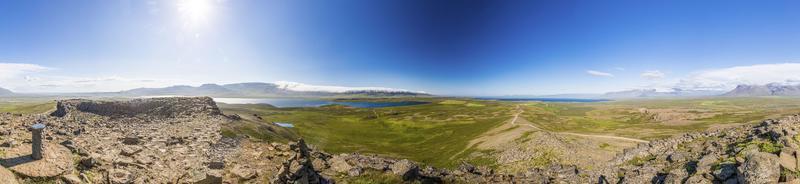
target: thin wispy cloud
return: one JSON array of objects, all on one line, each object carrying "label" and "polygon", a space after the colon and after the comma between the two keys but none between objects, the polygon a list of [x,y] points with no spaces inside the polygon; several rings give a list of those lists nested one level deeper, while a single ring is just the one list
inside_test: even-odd
[{"label": "thin wispy cloud", "polygon": [[50,68],[34,64],[20,63],[0,63],[0,80],[8,79],[20,76],[25,74],[50,70],[53,68]]},{"label": "thin wispy cloud", "polygon": [[646,79],[651,80],[661,79],[665,77],[666,75],[666,74],[658,70],[649,70],[651,71],[646,71],[640,74],[640,76]]},{"label": "thin wispy cloud", "polygon": [[613,77],[614,75],[610,73],[598,71],[592,70],[587,70],[586,73],[593,76],[604,77]]}]

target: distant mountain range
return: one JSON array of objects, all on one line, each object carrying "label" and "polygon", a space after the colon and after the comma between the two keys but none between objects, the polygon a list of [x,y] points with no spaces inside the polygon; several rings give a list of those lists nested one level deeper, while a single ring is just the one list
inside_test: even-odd
[{"label": "distant mountain range", "polygon": [[764,85],[739,85],[734,89],[722,95],[725,96],[736,97],[753,96],[800,96],[800,85],[796,85],[776,83],[771,83]]},{"label": "distant mountain range", "polygon": [[339,96],[356,97],[362,96],[365,97],[378,96],[382,97],[393,96],[432,96],[423,92],[417,92],[406,90],[386,88],[359,87],[354,88],[335,86],[317,86],[298,83],[263,83],[255,82],[253,83],[238,83],[221,85],[215,84],[206,84],[196,87],[184,85],[173,86],[162,88],[140,88],[113,93],[104,93],[113,95],[126,96],[167,96],[171,95],[182,96],[201,96],[224,97],[335,97]]},{"label": "distant mountain range", "polygon": [[[7,89],[0,88],[0,96],[38,96],[42,95],[49,96],[125,96],[129,97],[150,96],[200,96],[223,97],[400,97],[433,96],[424,92],[378,87],[352,87],[330,86],[320,86],[289,82],[264,83],[260,82],[253,82],[249,83],[237,83],[221,85],[215,84],[205,84],[198,86],[179,85],[161,88],[139,88],[117,92],[74,93],[64,94],[35,94],[15,93]],[[707,97],[716,96],[739,97],[774,96],[800,96],[800,84],[771,83],[764,85],[739,85],[734,89],[729,91],[715,90],[685,90],[675,89],[666,92],[653,89],[637,89],[596,94],[574,94],[540,95],[534,96],[526,95],[504,96],[496,96],[492,98],[568,98],[591,99],[616,99],[690,97]]]},{"label": "distant mountain range", "polygon": [[11,96],[15,94],[16,93],[14,93],[11,91],[7,89],[1,88],[0,89],[0,96]]}]

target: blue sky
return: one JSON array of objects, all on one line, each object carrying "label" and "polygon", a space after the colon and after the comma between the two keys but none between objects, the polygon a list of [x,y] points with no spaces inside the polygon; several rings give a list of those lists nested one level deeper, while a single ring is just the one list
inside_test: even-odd
[{"label": "blue sky", "polygon": [[642,88],[673,89],[728,89],[737,84],[800,81],[800,36],[800,1],[683,1],[490,1],[413,0],[393,1],[351,0],[337,1],[270,0],[100,1],[0,1],[0,87],[22,92],[115,91],[139,87],[156,87],[181,84],[290,81],[319,85],[390,87],[452,95],[499,95],[522,94],[593,93]]}]

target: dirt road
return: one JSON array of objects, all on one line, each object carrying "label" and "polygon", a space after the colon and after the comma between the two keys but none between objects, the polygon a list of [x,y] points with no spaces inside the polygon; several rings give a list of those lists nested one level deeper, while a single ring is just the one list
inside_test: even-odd
[{"label": "dirt road", "polygon": [[[555,133],[567,135],[579,136],[584,137],[605,138],[610,139],[614,139],[644,143],[649,143],[649,141],[639,139],[623,137],[606,135],[602,135],[584,134],[568,132],[555,132]],[[515,125],[519,118],[519,115],[525,111],[521,109],[520,105],[517,105],[517,112],[511,122],[512,125]],[[540,130],[544,130],[532,124],[524,123],[526,124],[519,124],[522,125],[527,126]]]}]

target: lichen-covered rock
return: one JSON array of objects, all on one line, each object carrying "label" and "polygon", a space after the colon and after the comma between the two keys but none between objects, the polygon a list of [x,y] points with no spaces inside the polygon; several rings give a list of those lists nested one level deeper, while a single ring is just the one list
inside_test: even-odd
[{"label": "lichen-covered rock", "polygon": [[772,154],[761,152],[756,152],[746,155],[746,161],[738,168],[738,172],[737,174],[739,182],[745,184],[771,184],[778,183],[780,176],[779,158]]},{"label": "lichen-covered rock", "polygon": [[348,173],[353,167],[342,157],[344,156],[332,156],[334,157],[328,160],[329,162],[330,167],[333,171],[341,173]]}]

